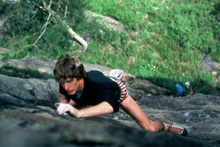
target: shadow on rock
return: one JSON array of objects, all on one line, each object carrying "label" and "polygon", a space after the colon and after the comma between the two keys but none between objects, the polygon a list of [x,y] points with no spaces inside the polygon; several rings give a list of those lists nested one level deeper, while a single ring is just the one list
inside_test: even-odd
[{"label": "shadow on rock", "polygon": [[109,123],[109,120],[100,117],[96,117],[96,121],[84,119],[65,118],[57,115],[52,115],[48,113],[45,116],[41,113],[34,113],[26,112],[22,110],[9,110],[5,109],[0,111],[0,117],[2,121],[0,123],[1,133],[0,135],[1,139],[0,146],[3,147],[13,146],[14,147],[30,147],[28,146],[37,147],[46,147],[59,146],[63,147],[76,146],[110,146],[114,147],[121,146],[131,147],[138,146],[184,146],[204,146],[209,145],[200,141],[196,141],[186,137],[177,136],[172,134],[163,132],[155,133],[147,132],[136,129],[122,125],[113,122]]}]

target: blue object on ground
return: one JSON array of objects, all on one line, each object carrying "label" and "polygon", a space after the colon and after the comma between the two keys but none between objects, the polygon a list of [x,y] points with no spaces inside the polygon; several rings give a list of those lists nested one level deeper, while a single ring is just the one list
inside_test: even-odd
[{"label": "blue object on ground", "polygon": [[182,96],[182,92],[183,88],[181,84],[177,83],[175,83],[176,92],[176,96]]}]

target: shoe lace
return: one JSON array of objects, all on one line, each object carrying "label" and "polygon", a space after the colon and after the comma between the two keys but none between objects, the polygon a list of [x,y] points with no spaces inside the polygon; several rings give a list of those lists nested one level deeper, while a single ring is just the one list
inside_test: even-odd
[{"label": "shoe lace", "polygon": [[182,133],[183,129],[181,128],[176,127],[172,126],[173,124],[172,122],[171,124],[168,128],[168,131],[172,133]]}]

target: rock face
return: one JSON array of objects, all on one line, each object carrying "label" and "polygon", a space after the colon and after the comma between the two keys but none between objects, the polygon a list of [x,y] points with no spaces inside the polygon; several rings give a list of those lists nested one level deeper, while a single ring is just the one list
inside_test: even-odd
[{"label": "rock face", "polygon": [[[220,111],[219,107],[220,103],[220,96],[196,94],[185,97],[175,97],[171,95],[165,95],[167,90],[156,86],[144,80],[138,79],[131,75],[126,73],[130,93],[141,107],[150,119],[155,120],[159,120],[168,123],[174,122],[183,126],[188,130],[189,135],[185,137],[178,136],[167,132],[161,132],[155,133],[144,131],[136,124],[132,118],[121,110],[116,113],[100,116],[88,118],[84,118],[76,119],[70,116],[59,116],[53,104],[58,101],[58,84],[52,79],[46,78],[42,79],[32,78],[30,75],[29,78],[22,78],[6,76],[0,74],[0,134],[1,139],[0,144],[1,147],[25,147],[34,146],[32,147],[57,146],[65,147],[74,146],[129,146],[127,147],[146,146],[220,146]],[[55,62],[46,62],[42,61],[38,62],[38,59],[28,60],[12,61],[5,61],[8,65],[12,66],[16,63],[16,68],[20,67],[28,69],[26,63],[33,68],[38,69],[38,63],[42,63],[39,72],[43,73],[51,74]],[[101,70],[108,75],[110,68],[97,65],[85,64],[86,70],[96,69]],[[0,70],[8,70],[1,65]],[[17,73],[20,70],[16,69]],[[32,63],[34,60],[36,63]],[[147,92],[145,89],[149,89]]]},{"label": "rock face", "polygon": [[99,24],[102,24],[111,29],[116,30],[121,33],[122,32],[126,33],[124,32],[126,32],[124,25],[120,23],[114,19],[110,18],[112,17],[104,16],[88,11],[86,11],[85,13],[84,11],[84,15],[88,22],[90,22],[94,20],[95,19],[101,23]]}]

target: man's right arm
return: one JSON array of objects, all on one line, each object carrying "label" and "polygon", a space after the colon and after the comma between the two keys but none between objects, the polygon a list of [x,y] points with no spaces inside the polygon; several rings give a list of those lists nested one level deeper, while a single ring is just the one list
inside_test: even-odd
[{"label": "man's right arm", "polygon": [[78,108],[79,107],[77,103],[75,103],[71,98],[68,103],[68,101],[67,100],[65,95],[64,97],[64,95],[60,93],[59,95],[60,99],[60,103],[67,103],[74,107]]},{"label": "man's right arm", "polygon": [[59,93],[60,101],[60,103],[68,103],[65,96],[63,94]]}]

